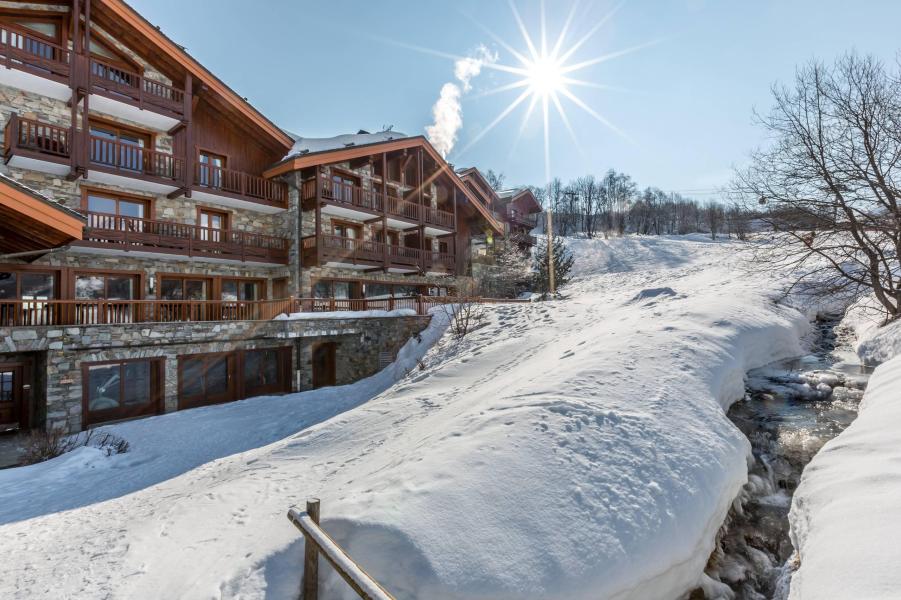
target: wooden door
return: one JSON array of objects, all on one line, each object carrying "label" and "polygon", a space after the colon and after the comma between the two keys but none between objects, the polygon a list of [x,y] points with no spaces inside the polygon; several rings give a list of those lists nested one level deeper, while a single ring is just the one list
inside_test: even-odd
[{"label": "wooden door", "polygon": [[201,239],[205,241],[222,242],[226,240],[223,232],[229,229],[227,212],[201,208],[198,210]]},{"label": "wooden door", "polygon": [[179,357],[179,409],[190,408],[226,402],[237,399],[237,353],[229,352]]},{"label": "wooden door", "polygon": [[278,278],[273,280],[272,285],[272,292],[271,299],[285,299],[289,297],[288,290],[288,278]]},{"label": "wooden door", "polygon": [[336,383],[336,343],[332,342],[314,343],[312,354],[312,384],[314,389],[327,386],[334,386]]},{"label": "wooden door", "polygon": [[0,364],[0,431],[22,427],[27,416],[23,404],[23,380],[24,370],[22,365]]}]

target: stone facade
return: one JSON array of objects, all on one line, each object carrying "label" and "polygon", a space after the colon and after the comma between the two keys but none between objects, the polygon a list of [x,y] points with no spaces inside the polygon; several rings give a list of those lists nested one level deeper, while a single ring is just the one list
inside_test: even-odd
[{"label": "stone facade", "polygon": [[82,365],[86,363],[143,358],[165,358],[165,413],[178,409],[178,356],[263,348],[291,347],[293,372],[290,388],[295,391],[310,390],[312,383],[312,347],[319,342],[336,342],[337,384],[342,385],[372,375],[380,369],[380,356],[394,358],[401,347],[428,324],[430,317],[384,317],[380,318],[344,318],[200,323],[134,324],[114,326],[89,326],[18,328],[0,328],[1,362],[24,358],[34,359],[36,365],[33,389],[37,391],[32,400],[33,426],[62,429],[73,432],[82,430],[83,390]]}]

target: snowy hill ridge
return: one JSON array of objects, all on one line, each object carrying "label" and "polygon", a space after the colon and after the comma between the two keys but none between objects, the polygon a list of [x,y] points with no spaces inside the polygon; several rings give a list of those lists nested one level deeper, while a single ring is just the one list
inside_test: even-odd
[{"label": "snowy hill ridge", "polygon": [[[745,479],[749,442],[727,419],[723,408],[742,395],[745,371],[800,352],[798,338],[809,326],[801,312],[771,302],[777,282],[737,271],[736,245],[695,238],[628,238],[612,240],[570,240],[580,268],[563,301],[488,307],[488,323],[458,343],[445,336],[409,375],[373,399],[279,441],[208,462],[181,475],[127,495],[2,526],[5,543],[0,550],[0,597],[41,595],[49,581],[60,597],[280,598],[297,592],[303,543],[285,518],[286,508],[312,496],[321,497],[324,526],[364,568],[399,598],[466,598],[671,599],[697,586],[723,518]],[[64,468],[47,467],[63,484],[95,466],[68,463]],[[262,427],[272,417],[262,400],[254,410]],[[301,412],[320,399],[309,392],[297,406]],[[326,598],[344,596],[333,575]],[[135,446],[132,469],[139,470],[143,446]],[[23,480],[12,495],[36,493]]]}]

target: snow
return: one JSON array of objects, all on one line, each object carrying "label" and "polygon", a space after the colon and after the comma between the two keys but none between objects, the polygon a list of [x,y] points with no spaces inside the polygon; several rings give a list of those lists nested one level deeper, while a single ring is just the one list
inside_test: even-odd
[{"label": "snow", "polygon": [[849,326],[855,333],[857,340],[856,352],[865,365],[875,365],[884,362],[901,353],[901,319],[883,326],[885,315],[880,311],[874,296],[869,296],[859,301],[849,308],[843,320],[843,325]]},{"label": "snow", "polygon": [[296,137],[295,142],[285,159],[303,154],[321,152],[389,141],[409,137],[405,134],[395,131],[383,131],[375,133],[346,134],[325,138]]},{"label": "snow", "polygon": [[298,312],[300,313],[281,314],[275,317],[274,320],[316,320],[348,318],[378,318],[402,316],[416,316],[417,312],[413,309],[405,308],[407,309],[383,310],[347,311]]},{"label": "snow", "polygon": [[[724,408],[743,395],[746,370],[801,353],[798,340],[810,325],[799,311],[773,302],[777,281],[738,270],[738,244],[700,238],[628,238],[611,240],[569,240],[577,258],[577,276],[557,301],[486,306],[486,323],[459,341],[446,335],[421,359],[444,325],[431,325],[421,344],[410,342],[391,371],[351,386],[200,409],[109,427],[132,443],[130,453],[106,458],[86,450],[32,467],[0,472],[0,597],[79,597],[279,598],[297,594],[304,542],[284,514],[310,496],[322,499],[322,527],[366,570],[398,598],[489,598],[648,599],[676,597],[698,585],[712,586],[702,573],[717,532],[747,476],[748,441],[725,416]],[[331,573],[324,597],[346,597],[346,585]]]},{"label": "snow", "polygon": [[898,442],[898,433],[901,429],[901,403],[898,391],[901,387],[901,356],[897,356],[877,368],[871,378],[860,407],[859,416],[843,433],[826,444],[806,468],[794,497],[790,517],[793,541],[800,558],[800,567],[791,578],[790,599],[873,600],[897,598],[901,584],[901,545],[897,542],[901,533],[901,446]]},{"label": "snow", "polygon": [[879,312],[874,298],[865,298],[849,308],[841,324],[852,329],[857,337],[857,353],[865,365],[881,364],[872,374],[860,405],[858,418],[843,432],[825,445],[804,470],[800,484],[795,493],[789,518],[799,568],[791,577],[790,600],[829,598],[837,600],[865,598],[869,600],[896,598],[901,587],[901,546],[896,542],[901,533],[901,510],[897,504],[901,494],[901,447],[897,442],[901,427],[901,321],[882,326],[884,316]]}]

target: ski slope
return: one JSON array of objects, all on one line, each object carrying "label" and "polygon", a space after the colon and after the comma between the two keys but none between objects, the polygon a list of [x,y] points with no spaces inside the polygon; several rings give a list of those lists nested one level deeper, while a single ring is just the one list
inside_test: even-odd
[{"label": "ski slope", "polygon": [[[397,598],[467,598],[672,599],[698,585],[716,533],[745,478],[749,443],[724,415],[724,407],[742,395],[745,371],[800,352],[798,340],[808,327],[801,312],[772,302],[776,281],[739,270],[740,246],[698,238],[627,238],[615,240],[573,240],[579,275],[557,302],[488,306],[486,324],[458,342],[445,335],[416,366],[416,358],[442,329],[436,322],[420,345],[410,344],[401,364],[365,383],[277,398],[261,398],[110,427],[133,442],[131,453],[107,458],[89,448],[38,466],[0,473],[0,598],[287,598],[297,594],[303,543],[285,516],[288,507],[313,496],[321,498],[324,528]],[[332,575],[325,598],[343,598],[348,590]]]}]

